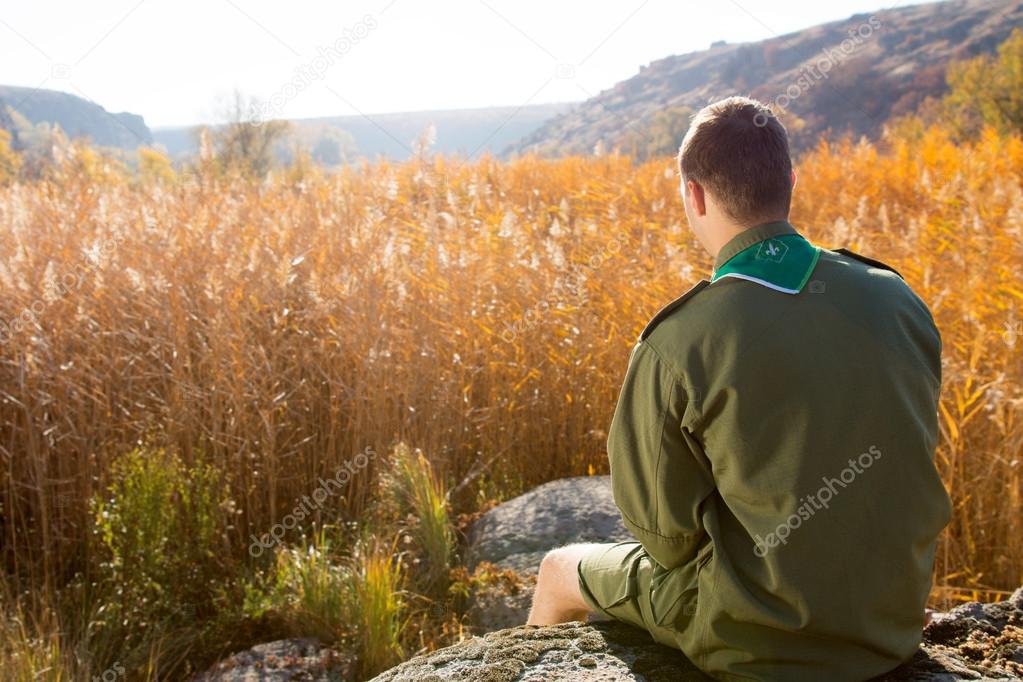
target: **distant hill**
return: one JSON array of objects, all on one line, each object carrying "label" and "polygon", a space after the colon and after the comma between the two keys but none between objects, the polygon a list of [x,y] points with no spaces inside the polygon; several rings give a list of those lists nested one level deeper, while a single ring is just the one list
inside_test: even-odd
[{"label": "distant hill", "polygon": [[[305,143],[314,142],[335,129],[351,136],[353,147],[349,150],[350,156],[374,158],[380,155],[396,159],[407,158],[413,143],[430,125],[434,127],[436,137],[432,150],[444,153],[498,153],[568,108],[569,104],[544,104],[521,107],[504,107],[381,114],[371,116],[369,120],[361,116],[326,117],[291,121],[295,130],[295,137]],[[141,145],[163,144],[170,156],[177,158],[196,153],[195,126],[149,129],[141,116],[129,113],[113,113],[81,97],[57,91],[0,85],[0,128],[11,132],[17,145],[20,141],[26,145],[41,138],[38,130],[57,125],[71,138],[88,138],[96,145],[132,150]]]},{"label": "distant hill", "polygon": [[547,155],[590,152],[599,144],[609,148],[625,146],[631,135],[651,130],[655,115],[666,109],[699,108],[709,101],[733,94],[748,94],[786,109],[778,112],[789,129],[795,148],[809,146],[824,132],[874,136],[891,116],[913,111],[926,96],[943,93],[945,69],[949,61],[993,51],[1015,27],[1023,26],[1023,0],[953,0],[862,14],[759,42],[739,44],[714,43],[709,49],[657,60],[632,77],[578,105],[529,134],[514,147],[517,152],[534,151]]},{"label": "distant hill", "polygon": [[0,86],[0,127],[13,133],[17,139],[19,131],[18,118],[33,126],[58,124],[70,138],[88,138],[96,145],[126,149],[133,149],[143,144],[148,145],[153,143],[152,134],[141,116],[129,113],[112,113],[100,106],[76,95],[50,90],[11,86]]},{"label": "distant hill", "polygon": [[[353,137],[355,155],[371,158],[381,155],[394,159],[403,159],[409,156],[413,143],[430,125],[434,126],[436,137],[432,150],[436,152],[469,154],[487,152],[497,154],[541,126],[546,121],[568,110],[569,104],[543,104],[520,107],[499,107],[378,114],[369,117],[351,116],[296,119],[291,121],[299,137],[309,137],[303,133],[332,128],[343,130]],[[196,143],[193,127],[155,128],[153,134],[156,143],[163,145],[172,157],[196,153]]]}]

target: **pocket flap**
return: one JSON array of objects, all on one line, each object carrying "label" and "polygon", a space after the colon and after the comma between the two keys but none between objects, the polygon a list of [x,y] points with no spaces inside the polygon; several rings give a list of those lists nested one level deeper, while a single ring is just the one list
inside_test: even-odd
[{"label": "pocket flap", "polygon": [[712,545],[708,542],[692,561],[654,576],[652,580],[649,596],[651,613],[656,624],[679,629],[695,615],[698,592],[698,576],[700,571],[712,557]]},{"label": "pocket flap", "polygon": [[618,589],[613,595],[610,602],[603,607],[606,609],[619,605],[635,597],[639,591],[639,580],[638,575],[641,561],[643,557],[641,552],[636,552],[634,557],[631,557],[628,563],[628,569],[626,579],[620,583]]}]

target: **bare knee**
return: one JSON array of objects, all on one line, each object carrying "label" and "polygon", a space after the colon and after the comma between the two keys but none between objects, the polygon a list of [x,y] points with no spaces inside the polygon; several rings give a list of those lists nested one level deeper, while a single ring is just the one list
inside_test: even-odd
[{"label": "bare knee", "polygon": [[581,559],[589,549],[590,545],[571,545],[549,551],[541,561],[537,578],[537,586],[528,623],[536,625],[548,624],[578,620],[585,620],[589,608],[583,599],[578,584],[578,569]]},{"label": "bare knee", "polygon": [[539,568],[538,579],[560,577],[570,572],[574,573],[577,571],[580,558],[576,553],[572,551],[573,547],[562,547],[548,551],[541,561]]},{"label": "bare knee", "polygon": [[595,545],[589,544],[575,544],[557,548],[547,552],[541,561],[539,568],[538,580],[555,580],[562,582],[574,583],[578,578],[578,571],[581,560]]}]

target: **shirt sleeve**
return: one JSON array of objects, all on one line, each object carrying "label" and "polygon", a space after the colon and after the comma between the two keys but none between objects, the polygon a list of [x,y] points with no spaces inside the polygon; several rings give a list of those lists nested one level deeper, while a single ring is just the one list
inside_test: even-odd
[{"label": "shirt sleeve", "polygon": [[695,390],[689,389],[648,342],[642,341],[633,349],[626,376],[609,432],[608,449],[614,498],[626,526],[642,544],[650,556],[664,568],[673,568],[691,560],[695,555],[705,535],[700,516],[700,505],[713,491],[715,486],[706,458],[694,451],[695,440],[683,427],[685,411],[699,396]]}]

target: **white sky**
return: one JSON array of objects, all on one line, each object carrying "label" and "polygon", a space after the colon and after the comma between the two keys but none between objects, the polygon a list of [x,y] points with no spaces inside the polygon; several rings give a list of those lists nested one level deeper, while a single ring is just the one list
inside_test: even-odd
[{"label": "white sky", "polygon": [[[54,89],[85,96],[112,111],[128,111],[143,115],[150,126],[182,125],[216,120],[233,90],[264,99],[282,92],[275,114],[289,118],[582,100],[634,74],[643,65],[662,57],[705,48],[714,40],[753,41],[902,2],[878,0],[722,0],[693,2],[689,0],[354,0],[277,2],[268,0],[110,0],[0,3],[0,83]],[[333,45],[348,30],[363,34],[322,71],[325,61],[313,63],[318,48]],[[308,87],[284,95],[282,88],[304,66]]]}]

